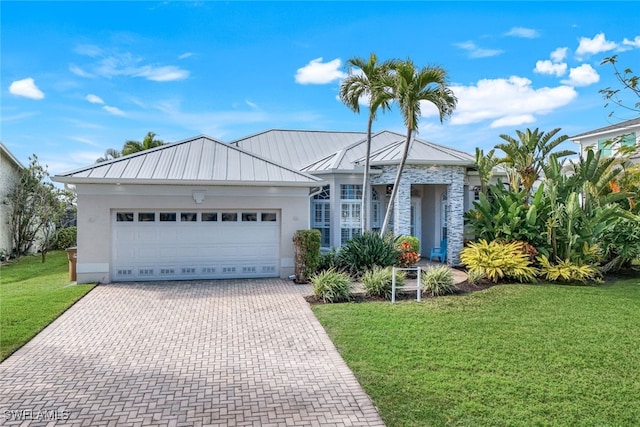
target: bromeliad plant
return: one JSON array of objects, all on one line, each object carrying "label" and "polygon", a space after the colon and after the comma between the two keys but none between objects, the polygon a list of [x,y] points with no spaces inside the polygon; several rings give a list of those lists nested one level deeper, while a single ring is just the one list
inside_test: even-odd
[{"label": "bromeliad plant", "polygon": [[395,245],[399,252],[397,264],[398,266],[403,268],[410,267],[418,263],[420,259],[419,248],[419,239],[413,236],[399,236],[395,241]]}]

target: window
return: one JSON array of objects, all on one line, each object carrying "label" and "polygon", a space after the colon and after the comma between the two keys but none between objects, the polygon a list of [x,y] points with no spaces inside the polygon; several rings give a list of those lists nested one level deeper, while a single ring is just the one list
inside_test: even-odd
[{"label": "window", "polygon": [[251,213],[243,212],[242,215],[242,221],[245,222],[252,222],[257,221],[257,213]]},{"label": "window", "polygon": [[159,214],[159,218],[161,222],[175,222],[177,219],[177,214],[174,212],[162,212]]},{"label": "window", "polygon": [[141,222],[154,222],[155,220],[155,213],[153,212],[142,212],[138,213],[138,221]]},{"label": "window", "polygon": [[238,214],[234,212],[224,212],[221,214],[221,218],[223,222],[234,222],[238,221]]},{"label": "window", "polygon": [[599,139],[598,142],[598,149],[603,157],[606,157],[611,156],[612,152],[612,140],[607,138],[603,139]]},{"label": "window", "polygon": [[218,217],[218,216],[217,212],[203,212],[201,215],[201,221],[206,222],[216,222]]},{"label": "window", "polygon": [[360,234],[361,230],[361,207],[362,185],[350,184],[346,184],[340,187],[341,189],[340,194],[341,196],[340,211],[341,245],[344,245],[347,241]]},{"label": "window", "polygon": [[634,146],[636,143],[636,136],[635,132],[633,132],[623,136],[621,139],[621,146],[625,146],[627,147]]},{"label": "window", "polygon": [[180,218],[181,216],[181,222],[193,222],[197,221],[197,213],[195,212],[181,212]]},{"label": "window", "polygon": [[116,221],[119,222],[133,222],[134,218],[134,216],[133,212],[117,212],[116,215]]},{"label": "window", "polygon": [[261,221],[264,222],[275,222],[277,221],[277,217],[276,213],[261,213]]},{"label": "window", "polygon": [[327,185],[323,187],[319,193],[313,196],[311,203],[311,228],[319,230],[321,234],[321,247],[326,248],[330,248],[330,186]]}]

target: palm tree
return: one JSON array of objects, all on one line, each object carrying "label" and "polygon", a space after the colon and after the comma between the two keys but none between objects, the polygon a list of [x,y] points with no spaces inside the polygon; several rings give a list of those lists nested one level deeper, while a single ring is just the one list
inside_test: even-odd
[{"label": "palm tree", "polygon": [[376,117],[378,109],[384,111],[390,109],[393,98],[389,86],[390,82],[390,75],[393,65],[393,61],[386,61],[378,63],[376,53],[371,53],[368,60],[358,57],[351,58],[346,62],[350,67],[359,69],[361,72],[350,70],[349,76],[345,78],[341,84],[339,96],[342,102],[350,109],[356,113],[360,113],[360,103],[365,98],[369,106],[369,115],[368,120],[366,150],[362,190],[361,213],[361,227],[363,232],[369,230],[368,206],[370,193],[368,189],[372,132],[372,124]]},{"label": "palm tree", "polygon": [[126,155],[143,151],[160,146],[165,145],[164,141],[155,139],[156,134],[153,132],[148,132],[142,142],[132,140],[126,141],[123,147],[122,151],[122,155]]},{"label": "palm tree", "polygon": [[478,170],[481,186],[481,192],[486,195],[487,193],[487,186],[493,175],[493,169],[498,163],[499,159],[494,156],[495,150],[491,149],[486,156],[481,148],[476,147],[475,152],[475,163]]},{"label": "palm tree", "polygon": [[[549,156],[556,147],[568,139],[566,134],[551,140],[561,129],[557,128],[547,133],[539,131],[537,128],[534,130],[527,129],[524,131],[516,130],[518,140],[506,134],[499,135],[506,143],[498,144],[495,148],[502,150],[507,156],[500,161],[511,167],[510,184],[513,191],[519,191],[521,184],[526,193],[528,199],[532,188],[534,184],[539,178],[545,164]],[[568,150],[562,150],[554,154],[559,158],[575,154],[575,152]]]},{"label": "palm tree", "polygon": [[108,148],[105,152],[103,157],[98,158],[95,163],[99,163],[115,159],[121,157],[121,153],[117,150],[112,148]]},{"label": "palm tree", "polygon": [[418,131],[418,125],[421,109],[421,102],[425,101],[434,104],[438,111],[440,122],[452,114],[457,104],[457,99],[452,91],[447,85],[447,78],[446,71],[439,67],[429,66],[418,70],[411,60],[407,59],[396,64],[394,68],[394,82],[393,91],[395,100],[400,108],[407,131],[402,157],[400,162],[381,231],[381,235],[386,234],[403,171],[409,150],[413,133]]}]

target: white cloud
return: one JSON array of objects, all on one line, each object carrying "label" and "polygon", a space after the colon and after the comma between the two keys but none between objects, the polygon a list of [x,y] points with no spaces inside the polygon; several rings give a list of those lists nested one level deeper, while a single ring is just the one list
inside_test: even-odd
[{"label": "white cloud", "polygon": [[103,55],[103,50],[99,47],[95,45],[85,44],[81,45],[77,45],[74,50],[74,52],[84,56],[95,57],[97,57]]},{"label": "white cloud", "polygon": [[540,60],[536,62],[536,66],[533,71],[537,73],[543,74],[554,75],[559,77],[565,74],[567,70],[567,63],[554,63],[549,60]]},{"label": "white cloud", "polygon": [[[451,87],[458,99],[458,104],[451,119],[451,124],[462,125],[481,122],[491,120],[490,127],[513,126],[523,124],[532,123],[538,115],[545,115],[570,103],[577,97],[577,93],[573,87],[567,86],[533,88],[531,80],[521,77],[513,76],[508,79],[484,79],[471,86],[453,85]],[[437,114],[434,107],[429,109],[423,109],[423,116],[431,116]]]},{"label": "white cloud", "polygon": [[633,40],[630,40],[625,37],[622,43],[623,45],[638,48],[640,48],[640,36],[636,36]]},{"label": "white cloud", "polygon": [[40,100],[45,97],[44,93],[37,87],[33,78],[26,78],[21,80],[13,81],[9,87],[9,92],[14,95],[19,96],[26,97],[31,99]]},{"label": "white cloud", "polygon": [[337,58],[329,62],[323,63],[323,58],[322,57],[311,60],[307,65],[298,69],[295,76],[296,83],[303,84],[326,84],[346,77],[346,74],[339,69],[341,65],[341,60]]},{"label": "white cloud", "polygon": [[178,59],[185,59],[190,57],[194,55],[192,52],[186,52],[178,56]]},{"label": "white cloud", "polygon": [[551,59],[554,63],[558,63],[563,61],[566,57],[567,56],[568,48],[566,47],[562,47],[555,49],[550,55]]},{"label": "white cloud", "polygon": [[507,36],[511,36],[525,38],[538,38],[540,35],[537,30],[521,27],[514,27],[510,29],[510,31],[506,33]]},{"label": "white cloud", "polygon": [[258,105],[255,103],[247,99],[245,101],[246,105],[255,110],[259,109]]},{"label": "white cloud", "polygon": [[589,64],[584,64],[575,68],[571,68],[569,74],[569,79],[561,81],[564,85],[565,84],[576,87],[588,86],[599,81],[600,77],[596,70]]},{"label": "white cloud", "polygon": [[467,51],[470,58],[480,58],[496,56],[501,54],[505,51],[497,49],[487,49],[478,47],[473,41],[466,41],[468,42],[457,43],[453,44],[457,47]]},{"label": "white cloud", "polygon": [[160,67],[144,66],[134,72],[132,75],[137,76],[144,77],[152,81],[162,82],[188,79],[190,73],[188,71],[175,66],[162,66]]},{"label": "white cloud", "polygon": [[98,143],[94,142],[94,141],[87,138],[81,137],[71,137],[72,140],[79,142],[86,145],[97,147],[101,147],[102,146]]},{"label": "white cloud", "polygon": [[615,42],[607,41],[604,33],[599,33],[592,39],[585,37],[581,37],[579,40],[579,45],[576,51],[576,55],[579,57],[584,57],[603,52],[612,50],[617,48],[618,46]]},{"label": "white cloud", "polygon": [[72,73],[76,75],[81,77],[90,78],[94,77],[92,74],[87,72],[81,68],[73,64],[70,64],[69,69]]},{"label": "white cloud", "polygon": [[120,116],[125,116],[125,114],[123,111],[116,107],[106,105],[102,107],[104,110],[113,115]]},{"label": "white cloud", "polygon": [[104,104],[104,103],[103,99],[96,95],[92,94],[88,94],[86,97],[86,100],[91,103],[96,104]]}]

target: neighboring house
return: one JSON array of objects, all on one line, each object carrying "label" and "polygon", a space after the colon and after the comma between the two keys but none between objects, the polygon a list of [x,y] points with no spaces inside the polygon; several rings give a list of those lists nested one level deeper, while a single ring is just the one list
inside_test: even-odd
[{"label": "neighboring house", "polygon": [[[315,228],[321,231],[323,249],[339,246],[359,233],[363,166],[367,134],[356,132],[270,130],[226,144],[205,136],[200,136],[55,176],[52,180],[75,185],[78,205],[78,282],[216,278],[287,277],[294,272],[293,233],[299,229]],[[470,154],[414,138],[394,207],[393,234],[411,234],[420,238],[423,255],[444,238],[448,238],[449,264],[458,264],[463,242],[463,213],[470,205],[479,181],[473,171],[474,157]],[[373,135],[371,160],[372,224],[375,230],[380,228],[401,155],[404,135],[385,131]]]},{"label": "neighboring house", "polygon": [[9,220],[10,214],[8,206],[4,203],[7,195],[14,187],[19,178],[19,171],[25,168],[5,146],[1,141],[0,143],[0,255],[5,255],[13,253],[13,237],[12,232],[9,226]]},{"label": "neighboring house", "polygon": [[[582,155],[590,148],[594,150],[599,150],[603,156],[615,156],[620,146],[635,146],[640,147],[640,118],[636,118],[583,133],[570,137],[570,140],[580,145],[580,151]],[[640,150],[636,150],[636,152],[630,157],[633,162],[640,163]]]}]

